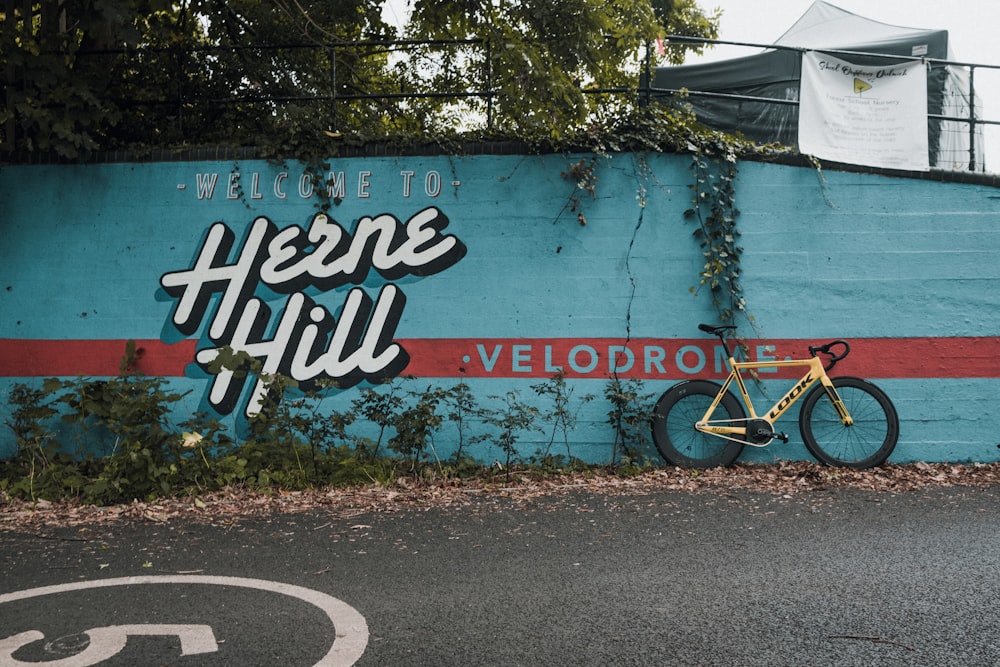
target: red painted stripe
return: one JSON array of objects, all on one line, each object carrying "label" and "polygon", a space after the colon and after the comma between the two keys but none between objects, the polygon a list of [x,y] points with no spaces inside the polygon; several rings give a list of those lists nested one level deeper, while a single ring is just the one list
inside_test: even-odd
[{"label": "red painted stripe", "polygon": [[[627,343],[621,339],[547,339],[465,338],[461,339],[405,339],[397,341],[410,353],[411,362],[404,372],[419,377],[465,377],[548,378],[560,367],[568,377],[606,378],[611,374],[610,353],[618,353],[620,376],[647,379],[669,379],[722,376],[726,373],[715,365],[717,343],[709,339],[634,339]],[[851,339],[851,355],[838,365],[835,374],[850,374],[873,378],[1000,378],[1000,337],[952,337],[944,338],[875,338]],[[125,352],[126,340],[46,340],[0,339],[0,377],[97,376],[116,376]],[[172,344],[154,340],[136,340],[140,371],[151,376],[182,377],[195,355],[197,340],[185,340]],[[777,358],[808,356],[807,346],[825,341],[786,339],[763,341],[749,340],[750,358],[758,358],[758,346],[774,346],[774,351],[760,353]],[[783,369],[777,373],[764,373],[763,377],[793,378],[803,374],[799,369]],[[633,363],[629,366],[620,350],[627,346]],[[700,350],[705,362],[699,370],[701,356],[694,349]]]},{"label": "red painted stripe", "polygon": [[[607,378],[611,372],[610,356],[627,343],[621,339],[421,339],[401,342],[413,358],[406,372],[421,377],[551,377],[556,367],[561,367],[569,377]],[[835,375],[856,375],[873,378],[1000,378],[1000,337],[878,338],[852,339],[850,356],[837,364]],[[627,344],[635,363],[620,376],[645,379],[708,378],[723,377],[728,373],[723,364],[715,366],[715,354],[722,354],[718,343],[709,339],[647,339],[632,339]],[[808,347],[829,341],[796,339],[747,341],[751,360],[767,356],[780,360],[787,358],[809,358]],[[803,375],[805,369],[787,368],[762,372],[763,377],[795,378]],[[593,361],[595,352],[598,363],[590,372],[575,372],[574,367],[586,370]],[[705,364],[697,371],[700,359],[691,347],[701,350]],[[773,346],[773,351],[758,351],[758,346]]]},{"label": "red painted stripe", "polygon": [[[123,340],[46,340],[0,339],[0,376],[12,377],[87,376],[113,376],[119,373],[127,342]],[[135,340],[138,359],[138,371],[150,376],[169,377],[183,376],[186,365],[193,360],[197,344],[196,340],[184,340],[172,345],[154,340]]]}]

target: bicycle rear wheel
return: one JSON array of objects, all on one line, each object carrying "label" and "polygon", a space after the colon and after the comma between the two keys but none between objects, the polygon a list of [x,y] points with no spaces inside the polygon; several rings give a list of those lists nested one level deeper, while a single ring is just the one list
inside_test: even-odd
[{"label": "bicycle rear wheel", "polygon": [[885,462],[892,452],[898,440],[899,424],[897,413],[891,401],[883,391],[871,383],[855,377],[832,378],[832,382],[854,422],[850,427],[844,425],[822,386],[817,386],[804,399],[799,418],[800,431],[806,447],[815,458],[826,465],[860,469],[878,466]]},{"label": "bicycle rear wheel", "polygon": [[[720,385],[711,381],[696,380],[679,383],[664,393],[655,405],[652,418],[652,436],[659,453],[669,464],[680,467],[705,468],[728,466],[738,458],[744,446],[743,441],[734,441],[695,430],[695,423],[702,419],[721,389]],[[744,420],[746,416],[742,406],[736,397],[727,392],[712,416],[711,421]]]}]

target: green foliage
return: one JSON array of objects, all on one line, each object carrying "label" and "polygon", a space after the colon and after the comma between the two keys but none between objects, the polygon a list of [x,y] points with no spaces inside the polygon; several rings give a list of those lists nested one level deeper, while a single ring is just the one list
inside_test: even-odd
[{"label": "green foliage", "polygon": [[[297,153],[309,150],[335,122],[330,102],[331,50],[325,45],[394,37],[394,30],[381,20],[381,2],[374,0],[337,0],[261,3],[249,0],[222,3],[206,0],[172,3],[161,0],[105,0],[99,3],[16,3],[0,23],[0,65],[5,73],[8,95],[0,124],[16,119],[15,136],[5,140],[26,151],[53,151],[68,159],[84,159],[95,150],[167,148],[192,144],[283,146]],[[343,95],[390,85],[387,51],[336,50],[337,92]],[[398,117],[380,104],[347,102],[336,118],[353,130],[382,131]]]},{"label": "green foliage", "polygon": [[353,400],[351,406],[353,411],[378,428],[377,438],[373,439],[369,436],[358,437],[355,441],[356,448],[361,455],[373,459],[379,457],[379,451],[387,430],[392,428],[397,420],[397,414],[404,407],[405,399],[401,394],[400,380],[396,380],[385,384],[387,390],[379,391],[375,388],[361,388],[359,397]]},{"label": "green foliage", "polygon": [[705,262],[700,275],[699,287],[708,286],[722,322],[732,323],[737,313],[747,311],[740,278],[740,260],[743,249],[738,244],[740,233],[735,222],[739,212],[735,204],[735,180],[737,173],[737,155],[730,145],[722,144],[714,152],[715,158],[700,148],[692,157],[692,171],[696,181],[689,187],[693,190],[692,207],[685,211],[685,216],[696,220],[698,224],[694,234],[700,245]]},{"label": "green foliage", "polygon": [[197,412],[179,426],[183,429],[179,435],[180,453],[178,457],[181,472],[180,485],[186,494],[195,494],[209,490],[233,486],[245,480],[246,461],[233,454],[235,442],[226,434],[227,427],[205,413]]},{"label": "green foliage", "polygon": [[125,442],[145,441],[157,447],[163,447],[171,436],[166,420],[171,404],[181,399],[181,394],[169,392],[165,379],[126,376],[105,380],[92,380],[81,378],[61,382],[61,388],[67,391],[57,399],[69,409],[62,420],[78,423],[86,429],[104,430],[113,438],[113,443],[106,443],[113,447]]},{"label": "green foliage", "polygon": [[46,464],[45,451],[53,436],[45,427],[45,423],[58,412],[52,405],[52,398],[47,391],[22,384],[16,384],[11,389],[8,401],[14,408],[9,418],[4,423],[10,428],[14,435],[18,456],[23,456],[28,459],[37,459],[40,464]]},{"label": "green foliage", "polygon": [[649,425],[652,414],[650,407],[653,395],[643,393],[643,382],[638,379],[622,380],[614,377],[605,386],[605,398],[611,406],[607,421],[615,433],[612,448],[612,464],[617,464],[621,458],[630,464],[642,462],[645,457],[644,452],[649,442]]},{"label": "green foliage", "polygon": [[517,444],[522,435],[533,431],[543,432],[537,423],[539,412],[537,408],[522,401],[517,391],[510,391],[501,396],[489,396],[493,400],[501,402],[498,408],[481,407],[479,415],[483,423],[493,428],[478,438],[482,441],[490,442],[499,448],[504,454],[503,468],[508,481],[512,463],[518,455]]},{"label": "green foliage", "polygon": [[469,438],[468,434],[471,427],[471,419],[479,414],[479,408],[476,400],[467,384],[461,382],[447,391],[442,400],[447,411],[447,420],[454,424],[456,431],[456,440],[457,444],[454,456],[454,461],[457,465],[462,459],[464,454],[464,448]]},{"label": "green foliage", "polygon": [[306,456],[306,447],[296,426],[302,427],[296,420],[299,415],[294,401],[288,400],[288,393],[298,386],[292,379],[281,376],[264,376],[266,392],[260,401],[258,412],[249,417],[249,432],[242,446],[236,452],[247,461],[248,472],[247,483],[258,487],[301,488],[307,484],[308,474],[302,459]]},{"label": "green foliage", "polygon": [[433,451],[435,460],[440,463],[433,442],[433,433],[440,428],[445,418],[437,410],[449,393],[445,390],[428,387],[420,392],[410,392],[409,395],[413,402],[399,411],[392,421],[396,433],[388,441],[389,449],[409,460],[413,468],[423,458],[428,447]]},{"label": "green foliage", "polygon": [[[595,89],[635,90],[639,65],[652,39],[677,29],[698,37],[716,37],[717,16],[706,16],[693,0],[677,0],[669,3],[632,0],[610,3],[599,0],[526,0],[502,3],[480,0],[458,3],[416,0],[406,35],[415,39],[470,40],[483,47],[473,48],[463,44],[447,48],[433,47],[434,66],[410,71],[422,87],[444,91],[487,90],[494,94],[474,112],[491,119],[490,127],[500,127],[518,138],[558,144],[569,140],[577,130],[587,130],[602,112],[620,115],[632,109],[635,101],[627,96],[591,94]],[[679,63],[690,46],[671,47],[668,58]]]},{"label": "green foliage", "polygon": [[61,452],[49,427],[49,421],[57,414],[52,396],[48,391],[17,383],[11,389],[8,401],[13,408],[11,415],[5,422],[14,435],[16,450],[14,457],[4,465],[6,469],[0,484],[8,493],[25,497],[34,501],[39,499],[52,500],[65,495],[76,496],[83,484],[82,476],[71,466],[65,465],[73,459]]},{"label": "green foliage", "polygon": [[547,145],[567,145],[608,125],[608,118],[626,118],[635,111],[638,69],[646,56],[677,63],[690,51],[701,51],[697,43],[669,44],[663,57],[648,47],[654,38],[671,33],[716,38],[718,15],[703,12],[693,0],[629,0],[613,3],[596,0],[529,0],[501,3],[479,0],[457,3],[416,0],[405,37],[434,43],[393,43],[400,35],[382,19],[383,0],[215,1],[109,0],[99,3],[16,3],[0,23],[0,63],[8,92],[0,119],[5,148],[85,159],[96,150],[174,148],[211,145],[253,146],[266,157],[292,157],[316,165],[344,144],[390,139],[397,144],[443,141],[464,135],[509,137]]},{"label": "green foliage", "polygon": [[594,396],[589,394],[580,397],[578,405],[574,411],[571,401],[574,390],[567,385],[564,373],[558,372],[551,377],[547,382],[534,385],[530,388],[540,397],[548,397],[551,401],[551,407],[546,411],[539,413],[539,419],[551,425],[551,431],[545,449],[538,454],[542,460],[550,458],[552,446],[558,436],[565,446],[567,459],[572,460],[573,456],[570,447],[570,432],[576,428],[578,410],[585,404],[593,400]]},{"label": "green foliage", "polygon": [[[550,400],[540,408],[523,401],[517,391],[490,397],[492,404],[481,407],[467,385],[410,389],[413,378],[403,378],[359,392],[345,413],[331,407],[340,394],[334,384],[316,383],[302,387],[282,376],[264,376],[265,393],[241,440],[233,438],[216,418],[198,412],[176,425],[169,418],[181,395],[170,390],[167,380],[142,376],[133,371],[142,353],[130,341],[118,377],[102,379],[47,379],[38,387],[18,383],[9,390],[9,416],[4,420],[16,443],[15,456],[0,462],[0,493],[33,501],[71,498],[98,505],[177,495],[196,496],[227,488],[243,487],[266,492],[338,485],[391,484],[401,475],[448,477],[483,474],[484,466],[467,456],[467,449],[484,443],[498,448],[503,455],[496,463],[508,482],[513,468],[524,463],[535,471],[561,470],[567,462],[577,469],[582,465],[572,454],[570,442],[580,408],[595,398],[589,395],[576,398],[562,373],[530,387],[537,397]],[[613,407],[608,418],[615,430],[612,459],[632,469],[638,460],[647,414],[640,381],[615,381],[609,381],[605,394]],[[223,349],[221,366],[252,372],[260,370],[247,355]],[[454,457],[441,461],[434,439],[450,423],[454,428],[448,439],[456,445]],[[525,459],[522,442],[531,434],[544,434],[537,452]],[[557,438],[565,448],[565,455],[551,453]]]},{"label": "green foliage", "polygon": [[596,164],[596,159],[584,157],[577,162],[569,164],[567,171],[561,173],[562,178],[574,182],[575,188],[563,209],[570,208],[571,212],[577,213],[577,218],[581,226],[586,226],[587,220],[581,209],[582,205],[579,199],[579,192],[587,192],[592,200],[596,198],[596,183],[600,180],[595,176]]}]

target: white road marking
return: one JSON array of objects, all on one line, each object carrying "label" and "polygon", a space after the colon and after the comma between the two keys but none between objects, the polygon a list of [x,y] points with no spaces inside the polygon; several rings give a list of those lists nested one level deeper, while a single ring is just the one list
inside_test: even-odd
[{"label": "white road marking", "polygon": [[125,647],[129,636],[176,636],[180,638],[182,655],[191,655],[214,652],[219,649],[211,627],[204,625],[135,624],[94,628],[83,632],[91,639],[85,650],[66,658],[42,662],[27,662],[14,659],[13,654],[21,647],[44,639],[44,634],[37,631],[27,631],[0,641],[0,663],[6,667],[30,667],[34,665],[42,665],[46,667],[91,667],[120,653]]},{"label": "white road marking", "polygon": [[[165,575],[128,577],[54,585],[0,595],[0,604],[60,593],[109,587],[154,584],[213,585],[248,588],[286,595],[309,603],[323,611],[334,626],[335,638],[328,653],[316,663],[314,667],[348,667],[356,662],[365,651],[368,640],[368,628],[364,617],[351,606],[331,596],[307,588],[259,579],[201,575]],[[92,657],[114,648],[113,652],[98,658],[98,662],[114,655],[123,649],[128,634],[173,634],[181,636],[183,654],[208,652],[209,640],[214,651],[217,647],[209,626],[185,626],[141,625],[132,626],[113,626],[88,630],[91,641],[89,648],[75,656],[52,662],[36,663],[22,663],[13,660],[12,655],[20,646],[43,638],[43,634],[33,630],[0,640],[0,659],[3,665],[42,665],[52,667],[88,667],[95,664]],[[208,637],[201,631],[192,629],[202,628],[208,631]],[[185,634],[189,641],[185,645]]]}]

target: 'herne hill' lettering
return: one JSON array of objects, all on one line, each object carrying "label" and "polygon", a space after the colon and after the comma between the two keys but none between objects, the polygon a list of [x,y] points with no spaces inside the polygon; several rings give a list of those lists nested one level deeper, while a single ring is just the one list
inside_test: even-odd
[{"label": "'herne hill' lettering", "polygon": [[[404,369],[410,358],[403,348],[392,340],[405,304],[405,294],[395,285],[384,286],[375,302],[359,286],[350,290],[337,318],[302,292],[310,287],[325,293],[347,284],[361,285],[373,270],[390,282],[408,275],[429,276],[455,265],[468,251],[457,237],[442,233],[450,221],[437,207],[427,207],[403,223],[390,214],[360,218],[352,235],[324,213],[315,214],[307,230],[295,225],[279,229],[266,217],[257,217],[250,226],[237,256],[231,259],[237,235],[222,221],[211,225],[192,268],[164,274],[159,283],[177,301],[170,322],[181,333],[190,337],[202,327],[214,295],[221,294],[208,324],[207,337],[216,347],[199,350],[196,359],[205,369],[225,346],[260,359],[265,373],[282,373],[306,385],[322,377],[337,381],[341,387],[393,377]],[[245,382],[228,371],[215,376],[208,400],[223,415],[233,409]],[[272,327],[270,308],[255,295],[262,284],[273,293],[290,295]],[[264,385],[259,382],[248,404],[248,415],[258,411]],[[269,340],[264,340],[264,332],[272,329],[277,333]]]}]

